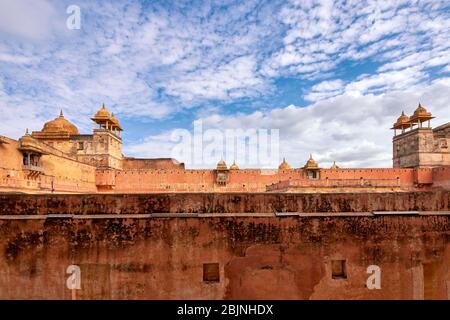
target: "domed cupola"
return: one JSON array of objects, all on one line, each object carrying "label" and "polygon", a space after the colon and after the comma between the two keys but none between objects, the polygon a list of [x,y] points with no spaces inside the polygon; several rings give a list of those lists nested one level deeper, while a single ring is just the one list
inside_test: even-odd
[{"label": "domed cupola", "polygon": [[108,111],[104,104],[102,104],[102,106],[91,119],[92,120],[96,123],[98,124],[100,129],[105,129],[113,132],[117,135],[120,136],[120,132],[123,131],[123,130],[117,118],[113,114]]},{"label": "domed cupola", "polygon": [[339,169],[339,165],[338,167],[336,163],[335,160],[330,168],[331,170],[335,170]]},{"label": "domed cupola", "polygon": [[281,170],[290,170],[291,168],[291,167],[288,162],[286,162],[285,158],[283,158],[283,162],[279,165],[278,169]]},{"label": "domed cupola", "polygon": [[228,170],[228,168],[224,160],[222,158],[217,164],[216,170],[222,171],[227,170]]},{"label": "domed cupola", "polygon": [[230,165],[230,170],[239,170],[239,168],[237,164],[236,165],[235,160],[231,166]]},{"label": "domed cupola", "polygon": [[78,135],[79,133],[78,128],[73,124],[66,119],[65,118],[62,111],[61,110],[59,117],[45,123],[43,128],[40,132],[47,133],[67,133],[71,135]]},{"label": "domed cupola", "polygon": [[419,103],[418,107],[416,109],[410,119],[411,124],[418,124],[419,128],[422,128],[422,123],[428,121],[428,127],[430,127],[430,120],[434,118],[430,112]]},{"label": "domed cupola", "polygon": [[306,177],[309,179],[319,179],[320,169],[318,164],[313,158],[311,153],[310,157],[306,163],[303,168],[306,174]]},{"label": "domed cupola", "polygon": [[393,126],[392,129],[405,129],[410,127],[411,126],[410,119],[404,112],[403,110],[402,113]]},{"label": "domed cupola", "polygon": [[306,163],[304,167],[304,169],[319,169],[318,164],[313,158],[311,153],[310,156],[310,157]]},{"label": "domed cupola", "polygon": [[93,119],[102,119],[107,120],[111,118],[111,114],[109,112],[106,108],[104,104],[102,104],[102,106],[97,112],[94,116]]}]

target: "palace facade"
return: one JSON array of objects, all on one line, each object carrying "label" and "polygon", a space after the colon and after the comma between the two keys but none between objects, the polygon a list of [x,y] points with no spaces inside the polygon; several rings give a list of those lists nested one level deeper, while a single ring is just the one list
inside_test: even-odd
[{"label": "palace facade", "polygon": [[403,113],[393,125],[393,168],[341,168],[334,163],[331,168],[322,168],[311,156],[302,167],[291,167],[285,159],[275,170],[259,169],[240,169],[235,162],[229,167],[222,159],[217,165],[216,169],[186,169],[184,164],[170,158],[144,159],[127,157],[122,154],[122,128],[118,119],[103,105],[95,115],[91,118],[97,126],[91,134],[80,134],[77,127],[64,117],[63,112],[56,118],[46,123],[40,131],[28,132],[18,140],[13,139],[0,135],[0,192],[47,193],[135,193],[202,192],[374,192],[426,190],[436,188],[450,189],[450,123],[435,128],[431,127],[432,114],[419,104],[413,115],[409,117]]}]

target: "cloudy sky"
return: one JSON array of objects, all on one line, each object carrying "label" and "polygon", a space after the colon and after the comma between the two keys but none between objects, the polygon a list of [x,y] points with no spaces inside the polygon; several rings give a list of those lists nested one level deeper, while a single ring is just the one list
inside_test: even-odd
[{"label": "cloudy sky", "polygon": [[[175,143],[171,138],[172,130],[181,128],[192,130],[194,120],[202,120],[204,128],[236,129],[280,129],[280,157],[284,157],[295,167],[303,165],[311,152],[324,168],[334,161],[345,167],[391,167],[391,126],[403,109],[409,114],[421,103],[435,115],[434,126],[450,121],[450,4],[449,0],[402,1],[310,1],[306,0],[278,1],[178,1],[90,1],[0,0],[0,134],[18,139],[26,129],[40,130],[44,122],[57,116],[60,110],[86,134],[93,128],[89,118],[103,103],[120,119],[124,129],[124,153],[129,156],[168,157]],[[81,11],[80,30],[71,30],[66,27],[68,5],[77,5]]]}]

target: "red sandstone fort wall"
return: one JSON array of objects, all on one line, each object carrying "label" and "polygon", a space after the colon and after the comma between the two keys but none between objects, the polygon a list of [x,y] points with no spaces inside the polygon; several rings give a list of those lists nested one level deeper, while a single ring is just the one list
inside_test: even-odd
[{"label": "red sandstone fort wall", "polygon": [[390,211],[450,211],[450,191],[444,190],[411,192],[394,193],[362,193],[358,194],[346,193],[313,193],[309,194],[301,193],[188,193],[123,194],[63,195],[33,195],[29,194],[13,195],[0,195],[0,215],[20,215],[25,214],[40,215],[61,213],[86,215],[93,214],[141,214],[164,213],[255,213],[293,212],[308,213],[324,213],[355,212]]},{"label": "red sandstone fort wall", "polygon": [[338,169],[334,170],[328,169],[320,171],[320,176],[323,180],[324,178],[335,179],[358,179],[362,178],[367,179],[400,179],[400,184],[405,185],[412,185],[414,182],[414,169],[404,169],[382,168],[366,168],[362,169]]},{"label": "red sandstone fort wall", "polygon": [[[448,286],[450,282],[450,223],[448,215],[394,216],[318,216],[306,217],[246,216],[160,217],[132,218],[118,212],[138,213],[159,203],[163,207],[175,198],[178,206],[187,210],[196,206],[211,204],[210,197],[217,196],[227,203],[226,211],[232,211],[245,199],[246,205],[241,207],[256,210],[263,203],[266,208],[276,207],[282,202],[291,204],[299,200],[295,195],[213,195],[185,194],[181,195],[129,195],[61,196],[1,196],[0,237],[0,299],[71,299],[73,292],[66,287],[68,265],[78,265],[81,270],[81,289],[76,291],[76,299],[449,299]],[[304,195],[299,197],[310,204],[312,210],[334,211],[329,203],[336,203],[340,210],[346,209],[361,210],[369,203],[368,207],[389,206],[394,209],[422,207],[435,208],[445,198],[448,211],[448,192],[362,195]],[[368,276],[367,267],[377,265],[381,271],[381,289],[369,290],[366,285]],[[216,263],[219,273],[218,281],[203,281],[203,268],[206,263]],[[332,265],[336,261],[345,263],[345,277],[333,278]],[[112,216],[104,216],[105,212],[117,213]],[[52,212],[52,216],[35,216]],[[29,213],[34,216],[16,216]],[[75,213],[69,217],[62,214]],[[15,214],[14,220],[9,214]]]},{"label": "red sandstone fort wall", "polygon": [[[285,181],[297,181],[295,185],[304,190],[311,185],[311,192],[326,186],[326,182],[307,180],[303,169],[283,170],[269,170],[251,169],[229,170],[227,184],[223,186],[216,184],[216,170],[181,170],[182,164],[173,163],[170,159],[141,159],[125,158],[124,165],[125,170],[95,170],[94,166],[77,161],[48,146],[45,150],[50,154],[42,156],[41,161],[44,173],[32,178],[27,177],[22,169],[22,155],[18,148],[18,142],[11,139],[6,139],[9,143],[0,145],[0,187],[2,191],[49,192],[68,192],[91,193],[101,192],[116,193],[186,192],[265,192],[268,185],[281,182],[280,188]],[[320,169],[320,180],[355,180],[362,179],[371,180],[370,185],[383,185],[383,180],[390,181],[384,185],[395,186],[399,190],[411,190],[436,187],[450,189],[450,178],[448,174],[448,167],[430,169],[394,169],[390,168],[342,169],[333,170],[327,169]],[[353,192],[353,189],[345,188],[346,183],[342,183],[341,191]]]},{"label": "red sandstone fort wall", "polygon": [[[228,172],[228,180],[226,186],[219,186],[215,184],[215,170],[185,170],[149,169],[147,170],[130,170],[116,171],[114,180],[115,184],[114,191],[119,193],[126,192],[134,193],[157,192],[210,192],[214,191],[221,192],[264,192],[268,184],[284,180],[292,179],[301,175],[301,170],[264,170],[254,169],[232,170]],[[102,184],[106,181],[112,181],[111,173],[106,171],[98,171],[97,178]]]},{"label": "red sandstone fort wall", "polygon": [[441,187],[446,189],[450,189],[450,167],[442,167],[438,168],[434,168],[433,171],[433,178],[432,176],[433,182],[433,186],[437,187]]},{"label": "red sandstone fort wall", "polygon": [[[375,299],[448,299],[450,252],[449,215],[393,216],[332,216],[331,212],[377,210],[449,210],[449,191],[394,194],[316,194],[304,195],[268,194],[167,194],[145,195],[0,195],[0,299],[70,299],[73,293],[66,288],[67,266],[76,264],[81,270],[81,289],[76,292],[77,299]],[[328,212],[327,216],[293,217],[260,216],[256,213],[252,216],[221,216],[217,212],[270,212],[297,209],[304,212]],[[196,217],[131,217],[126,214],[161,212],[196,212],[216,212],[216,214]],[[377,265],[381,271],[381,289],[369,290],[366,286],[368,265]],[[203,280],[203,268],[206,263],[218,264],[219,280],[211,283]],[[332,278],[332,261],[345,261],[346,278]]]},{"label": "red sandstone fort wall", "polygon": [[[266,170],[252,169],[230,170],[228,174],[228,180],[226,186],[220,186],[215,183],[215,170],[182,170],[150,169],[146,170],[130,170],[116,171],[113,179],[111,171],[99,171],[96,176],[99,185],[115,182],[115,185],[111,192],[126,193],[171,192],[265,192],[267,185],[289,180],[305,179],[305,175],[302,169],[286,170]],[[413,169],[340,169],[336,170],[324,169],[320,170],[320,179],[345,179],[356,180],[362,178],[366,179],[391,180],[398,180],[398,186],[410,191],[418,183],[429,184],[433,176],[431,169],[420,169],[418,173]]]}]

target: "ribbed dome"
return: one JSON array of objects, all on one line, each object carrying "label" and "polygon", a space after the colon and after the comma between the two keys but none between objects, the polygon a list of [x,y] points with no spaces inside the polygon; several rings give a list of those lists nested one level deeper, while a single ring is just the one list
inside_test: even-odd
[{"label": "ribbed dome", "polygon": [[409,117],[406,115],[405,114],[403,110],[401,115],[397,120],[396,124],[401,124],[409,122]]},{"label": "ribbed dome", "polygon": [[122,128],[120,124],[118,119],[114,116],[114,113],[111,113],[111,117],[110,119],[116,127],[117,129],[122,130]]},{"label": "ribbed dome", "polygon": [[224,160],[223,159],[219,161],[217,165],[217,170],[228,170],[228,168]]},{"label": "ribbed dome", "polygon": [[99,119],[103,118],[105,119],[109,119],[111,116],[109,112],[106,108],[104,104],[102,106],[97,112],[94,117],[95,118]]},{"label": "ribbed dome", "polygon": [[434,118],[430,112],[429,112],[419,103],[418,107],[417,108],[414,112],[414,113],[410,118],[410,122],[413,123],[419,123],[420,125],[425,121],[426,121],[430,120]]},{"label": "ribbed dome", "polygon": [[286,162],[285,158],[283,158],[283,162],[280,164],[278,168],[280,169],[278,170],[287,170],[291,169],[291,166]]},{"label": "ribbed dome", "polygon": [[339,169],[339,166],[337,166],[335,161],[334,161],[330,169],[334,170]]},{"label": "ribbed dome", "polygon": [[230,166],[230,170],[238,170],[239,168],[235,162],[232,162],[234,163]]},{"label": "ribbed dome", "polygon": [[431,112],[430,114],[419,102],[419,104],[416,110],[415,110],[413,115],[415,118],[420,117],[427,117],[431,116]]},{"label": "ribbed dome", "polygon": [[312,158],[312,154],[311,153],[310,157],[304,167],[305,169],[312,168],[318,168],[318,163]]},{"label": "ribbed dome", "polygon": [[112,113],[111,116],[111,121],[116,124],[120,124],[119,123],[118,119],[114,116],[114,113]]},{"label": "ribbed dome", "polygon": [[79,134],[77,127],[66,119],[65,119],[63,114],[61,110],[60,116],[44,124],[44,126],[42,130],[42,132],[49,133],[68,133],[72,135],[76,135]]}]

